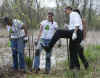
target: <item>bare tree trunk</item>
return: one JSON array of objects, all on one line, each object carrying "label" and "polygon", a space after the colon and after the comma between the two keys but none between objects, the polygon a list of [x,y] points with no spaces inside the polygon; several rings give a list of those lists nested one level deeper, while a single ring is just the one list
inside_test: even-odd
[{"label": "bare tree trunk", "polygon": [[86,13],[86,9],[88,2],[88,0],[84,0],[84,4],[82,12],[82,14],[84,17]]},{"label": "bare tree trunk", "polygon": [[37,21],[40,21],[41,17],[40,19],[40,3],[36,0],[37,10],[36,14],[37,12]]},{"label": "bare tree trunk", "polygon": [[92,12],[93,0],[90,0],[90,5],[88,18],[88,25],[91,25],[92,16]]}]

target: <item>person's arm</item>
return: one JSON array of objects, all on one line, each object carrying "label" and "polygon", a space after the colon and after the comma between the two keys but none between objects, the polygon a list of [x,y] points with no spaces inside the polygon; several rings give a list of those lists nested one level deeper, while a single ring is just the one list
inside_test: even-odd
[{"label": "person's arm", "polygon": [[17,19],[16,18],[16,23],[17,23],[19,28],[24,30],[24,31],[23,35],[24,33],[26,38],[28,35],[28,29],[26,24],[25,24],[21,21]]},{"label": "person's arm", "polygon": [[43,30],[43,26],[41,25],[40,24],[40,29],[37,39],[38,42],[39,40]]},{"label": "person's arm", "polygon": [[26,37],[28,34],[27,26],[24,24],[23,23],[22,29],[24,29],[25,35]]},{"label": "person's arm", "polygon": [[8,38],[9,36],[9,40],[11,40],[11,33],[13,33],[13,32],[10,26],[7,26],[7,29],[9,34]]}]

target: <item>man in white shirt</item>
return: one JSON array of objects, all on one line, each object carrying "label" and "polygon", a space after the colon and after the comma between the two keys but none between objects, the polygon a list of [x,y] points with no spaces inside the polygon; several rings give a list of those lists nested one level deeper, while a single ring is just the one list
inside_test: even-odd
[{"label": "man in white shirt", "polygon": [[[73,51],[73,45],[75,44],[76,45],[80,45],[80,43],[82,40],[82,28],[83,30],[82,25],[82,21],[80,16],[77,12],[73,12],[71,7],[67,7],[66,9],[65,7],[65,13],[69,15],[69,19],[71,19],[69,21],[68,30],[64,30],[60,29],[56,31],[49,44],[47,45],[49,46],[44,46],[42,45],[43,48],[47,51],[53,50],[52,49],[53,47],[57,41],[61,38],[69,38],[70,40],[70,53],[71,51],[70,56],[71,56],[70,59],[71,60],[70,63],[70,69],[72,69],[75,67],[79,69],[81,68],[77,65],[76,66],[77,56],[75,53],[74,51],[74,54],[73,53],[74,49]],[[75,54],[75,57],[74,56],[73,55]],[[77,46],[76,49],[78,48]],[[74,57],[75,59],[74,61]],[[74,67],[73,66],[74,64]]]},{"label": "man in white shirt", "polygon": [[[86,38],[86,22],[82,17],[80,11],[77,9],[72,10],[75,12],[76,12],[81,16],[83,29],[83,38],[81,43],[79,43],[81,44],[77,46],[79,47],[81,48],[77,49],[77,59],[79,57],[83,64],[86,70],[89,66],[89,64],[84,54],[84,48],[83,44],[84,46],[84,41]],[[72,46],[75,48],[77,47]],[[78,63],[80,62],[75,62]],[[78,45],[74,45],[76,46]],[[79,60],[78,59],[78,61],[79,61]]]},{"label": "man in white shirt", "polygon": [[[69,13],[69,19],[70,17],[68,28],[68,30],[73,30],[74,28],[74,32],[73,35],[75,35],[71,38],[70,39],[69,47],[70,53],[70,69],[74,69],[75,68],[79,70],[80,68],[80,66],[78,58],[78,52],[80,48],[80,42],[79,43],[77,39],[73,39],[74,36],[78,37],[79,35],[81,37],[80,41],[81,40],[82,40],[82,36],[81,38],[82,35],[83,34],[79,32],[83,30],[83,29],[81,16],[76,12],[72,11],[72,8],[71,7],[67,7],[66,9],[65,7],[65,11],[68,15]],[[77,34],[78,35],[75,34],[76,32]]]},{"label": "man in white shirt", "polygon": [[12,19],[8,17],[5,17],[4,20],[4,22],[7,27],[9,33],[9,37],[11,44],[12,53],[13,61],[13,69],[16,70],[20,69],[20,71],[24,72],[25,71],[25,67],[24,54],[24,49],[25,45],[24,40],[25,36],[27,36],[27,29],[23,22],[17,19]]},{"label": "man in white shirt", "polygon": [[[34,64],[33,68],[34,68],[36,73],[38,73],[39,69],[40,61],[40,54],[43,47],[40,45],[44,45],[44,46],[48,45],[48,44],[52,38],[58,26],[57,24],[53,19],[53,14],[54,13],[50,12],[48,14],[48,19],[47,20],[43,20],[40,24],[40,30],[37,40],[38,42],[35,54],[35,56],[34,60],[35,58],[34,62],[33,66]],[[51,64],[51,51],[47,51],[46,54],[46,61],[45,70],[46,72],[44,73],[48,74],[50,72]]]}]

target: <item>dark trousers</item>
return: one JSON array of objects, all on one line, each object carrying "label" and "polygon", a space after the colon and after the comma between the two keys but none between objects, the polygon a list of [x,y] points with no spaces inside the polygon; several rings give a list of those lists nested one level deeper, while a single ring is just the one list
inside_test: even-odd
[{"label": "dark trousers", "polygon": [[70,69],[74,69],[75,68],[80,69],[80,66],[78,58],[78,54],[79,48],[78,44],[76,45],[71,43],[71,40],[69,45],[70,57]]},{"label": "dark trousers", "polygon": [[86,69],[89,65],[88,62],[84,55],[84,47],[80,46],[80,52],[79,50],[78,55],[84,66]]},{"label": "dark trousers", "polygon": [[70,52],[70,68],[73,69],[75,67],[79,69],[80,69],[80,64],[79,63],[78,56],[79,56],[83,63],[85,67],[88,65],[88,64],[85,58],[83,53],[83,49],[80,44],[80,42],[81,42],[83,38],[83,34],[81,30],[78,30],[77,35],[77,39],[75,40],[70,39],[72,38],[72,33],[73,35],[74,30],[64,30],[58,29],[60,30],[57,30],[50,42],[49,45],[49,49],[52,49],[53,47],[60,38],[69,38],[70,40],[69,48]]},{"label": "dark trousers", "polygon": [[[81,58],[80,59],[84,65],[84,66],[87,70],[88,65],[89,66],[87,61],[84,55],[84,48],[79,44],[81,43],[76,43],[76,40],[74,40],[70,39],[69,49],[70,51],[70,69],[74,69],[75,68],[80,69],[79,59],[77,58]],[[82,35],[77,35],[80,36]],[[81,36],[81,38],[82,38],[82,37]]]},{"label": "dark trousers", "polygon": [[[54,35],[49,44],[49,49],[52,49],[53,47],[60,38],[67,38],[71,39],[72,37],[72,33],[73,35],[74,30],[64,30],[60,29],[56,31]],[[76,44],[81,42],[82,38],[81,36],[82,32],[81,30],[78,30],[77,34],[78,36],[76,40],[74,42],[72,41],[73,44]],[[80,36],[79,37],[79,35],[80,35]]]}]

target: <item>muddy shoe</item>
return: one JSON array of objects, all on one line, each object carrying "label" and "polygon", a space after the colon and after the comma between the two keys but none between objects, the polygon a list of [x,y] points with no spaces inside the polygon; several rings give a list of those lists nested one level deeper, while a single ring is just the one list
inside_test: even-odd
[{"label": "muddy shoe", "polygon": [[45,70],[44,74],[49,74],[51,72],[49,70]]},{"label": "muddy shoe", "polygon": [[[34,69],[31,69],[30,72],[31,72],[35,71],[35,67]],[[40,68],[36,69],[39,71],[40,71]]]},{"label": "muddy shoe", "polygon": [[43,73],[45,74],[49,74],[49,72],[47,71],[45,72]]},{"label": "muddy shoe", "polygon": [[84,65],[86,71],[89,67],[89,64],[87,63]]},{"label": "muddy shoe", "polygon": [[38,68],[38,71],[40,71],[40,68]]},{"label": "muddy shoe", "polygon": [[38,74],[39,72],[39,70],[38,69],[34,69],[34,73]]},{"label": "muddy shoe", "polygon": [[21,69],[19,70],[20,74],[25,74],[26,72],[26,70],[25,69]]},{"label": "muddy shoe", "polygon": [[12,67],[7,70],[11,73],[17,73],[18,71],[18,69],[16,69]]}]

